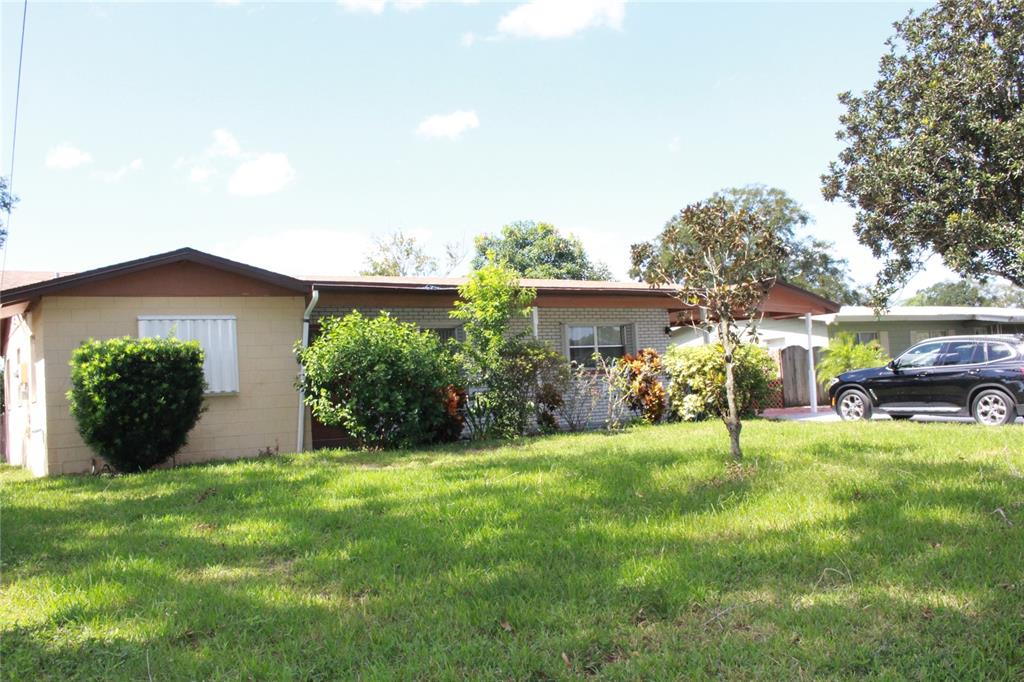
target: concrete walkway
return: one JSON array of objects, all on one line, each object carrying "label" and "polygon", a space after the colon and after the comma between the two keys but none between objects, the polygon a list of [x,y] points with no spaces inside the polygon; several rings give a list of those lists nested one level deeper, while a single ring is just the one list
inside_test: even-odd
[{"label": "concrete walkway", "polygon": [[[800,407],[778,408],[765,409],[760,415],[766,419],[784,421],[833,422],[842,421],[830,406],[819,406],[817,415],[812,413],[809,405]],[[974,419],[962,417],[916,416],[911,420],[923,422],[970,423],[974,423]],[[872,420],[892,420],[888,415],[874,414]],[[1015,423],[1024,423],[1024,419],[1019,418]]]}]

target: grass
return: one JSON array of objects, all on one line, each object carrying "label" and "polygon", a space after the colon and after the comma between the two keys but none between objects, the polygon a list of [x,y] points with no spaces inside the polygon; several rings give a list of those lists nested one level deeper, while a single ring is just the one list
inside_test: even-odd
[{"label": "grass", "polygon": [[3,592],[0,598],[0,672],[4,679],[550,679],[813,678],[1022,679],[1024,669],[1024,429],[950,424],[826,424],[751,422],[743,432],[748,458],[741,467],[726,464],[727,440],[721,424],[650,426],[615,435],[593,434],[532,439],[508,447],[458,447],[402,453],[319,452],[118,477],[69,477],[32,481],[21,470],[1,469]]}]

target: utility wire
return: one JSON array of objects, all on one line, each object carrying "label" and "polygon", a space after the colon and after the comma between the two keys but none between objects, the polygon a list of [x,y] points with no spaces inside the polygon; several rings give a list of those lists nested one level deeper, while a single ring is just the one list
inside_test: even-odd
[{"label": "utility wire", "polygon": [[11,200],[8,205],[5,225],[7,234],[4,240],[2,262],[0,262],[0,302],[2,302],[4,277],[6,272],[6,263],[11,227],[11,211],[13,206],[14,186],[15,157],[17,134],[18,117],[20,102],[20,92],[28,0],[23,1],[23,14],[20,39],[13,124],[10,162],[7,191]]}]

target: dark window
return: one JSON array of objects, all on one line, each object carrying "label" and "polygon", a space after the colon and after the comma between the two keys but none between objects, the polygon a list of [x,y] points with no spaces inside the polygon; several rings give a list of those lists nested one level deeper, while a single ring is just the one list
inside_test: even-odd
[{"label": "dark window", "polygon": [[941,350],[944,344],[941,342],[932,342],[919,345],[912,348],[905,352],[899,359],[899,367],[904,368],[926,367],[934,366],[939,358]]},{"label": "dark window", "polygon": [[948,342],[939,360],[938,365],[947,366],[974,364],[984,362],[984,344],[975,341],[968,340]]},{"label": "dark window", "polygon": [[1013,357],[1014,351],[1008,346],[1004,344],[994,343],[988,343],[988,360],[991,361],[1004,360]]}]

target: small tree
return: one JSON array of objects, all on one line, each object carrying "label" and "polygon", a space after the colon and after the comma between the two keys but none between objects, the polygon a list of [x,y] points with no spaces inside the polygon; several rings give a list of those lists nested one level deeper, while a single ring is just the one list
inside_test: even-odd
[{"label": "small tree", "polygon": [[296,353],[304,369],[303,384],[307,404],[318,420],[327,425],[340,427],[369,447],[399,447],[456,438],[461,430],[461,416],[458,411],[464,398],[457,387],[458,377],[450,357],[435,334],[418,329],[415,324],[399,322],[385,313],[372,319],[354,311],[343,318],[327,318],[322,321],[321,334],[305,350],[297,346]]},{"label": "small tree", "polygon": [[699,308],[707,312],[693,322],[709,332],[717,332],[724,363],[727,410],[723,416],[730,438],[732,458],[742,459],[740,410],[737,403],[733,353],[739,342],[737,319],[754,319],[787,255],[783,240],[770,223],[757,213],[719,197],[691,205],[669,220],[656,240],[632,245],[632,275],[652,284],[671,286],[680,300],[691,309]]},{"label": "small tree", "polygon": [[204,376],[203,371],[203,352],[197,342],[187,342],[171,339],[125,337],[103,341],[87,340],[73,352],[71,360],[71,387],[67,395],[83,441],[120,471],[134,472],[147,470],[167,460],[184,446],[203,409]]},{"label": "small tree", "polygon": [[844,331],[830,340],[828,347],[824,352],[823,356],[816,366],[817,377],[823,384],[827,384],[842,373],[852,370],[884,366],[890,359],[888,355],[878,342],[873,340],[865,344],[858,344],[853,334]]},{"label": "small tree", "polygon": [[[374,238],[374,252],[366,257],[366,266],[360,271],[360,275],[393,277],[408,276],[427,276],[436,275],[442,272],[437,259],[427,253],[413,236],[408,236],[399,230],[385,237]],[[465,254],[461,245],[454,242],[444,244],[444,274],[450,273],[461,263]]]},{"label": "small tree", "polygon": [[0,175],[0,248],[4,244],[7,234],[7,226],[5,221],[18,200],[16,196],[12,195],[9,190],[9,183],[6,177]]}]

